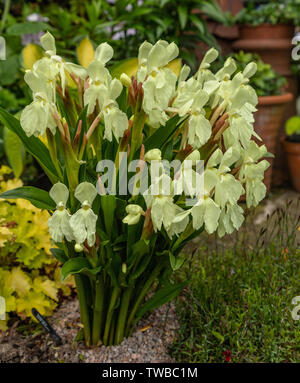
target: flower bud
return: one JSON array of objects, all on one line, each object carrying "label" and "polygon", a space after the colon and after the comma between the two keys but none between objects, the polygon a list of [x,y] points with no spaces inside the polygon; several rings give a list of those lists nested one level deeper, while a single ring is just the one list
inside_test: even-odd
[{"label": "flower bud", "polygon": [[82,245],[78,243],[76,243],[74,247],[75,252],[80,253],[78,252],[82,252],[84,248],[83,245]]},{"label": "flower bud", "polygon": [[143,210],[139,205],[133,204],[131,204],[126,206],[126,212],[129,214],[135,215],[140,214],[144,213],[143,212]]},{"label": "flower bud", "polygon": [[126,274],[127,270],[127,266],[126,263],[123,263],[122,266],[122,270],[123,274]]},{"label": "flower bud", "polygon": [[131,80],[129,76],[125,73],[122,73],[120,77],[120,80],[123,85],[124,86],[128,88],[131,86]]},{"label": "flower bud", "polygon": [[149,162],[156,160],[156,161],[160,161],[162,159],[161,156],[161,151],[158,149],[153,149],[149,151],[145,154],[145,160]]}]

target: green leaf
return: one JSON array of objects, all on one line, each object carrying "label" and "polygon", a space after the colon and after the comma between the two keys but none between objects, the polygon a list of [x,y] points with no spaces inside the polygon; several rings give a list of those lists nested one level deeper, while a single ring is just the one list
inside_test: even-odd
[{"label": "green leaf", "polygon": [[129,281],[131,283],[136,279],[145,271],[151,260],[151,257],[149,256],[145,257],[143,257],[137,268],[135,272],[130,274]]},{"label": "green leaf", "polygon": [[179,18],[181,29],[184,29],[186,25],[188,16],[188,10],[187,6],[178,6],[178,12]]},{"label": "green leaf", "polygon": [[190,18],[193,23],[199,31],[200,33],[200,34],[204,35],[205,33],[205,25],[203,20],[199,17],[195,15],[190,15]]},{"label": "green leaf", "polygon": [[6,155],[8,159],[9,163],[13,170],[16,177],[18,178],[22,174],[24,167],[24,148],[21,141],[20,140],[17,135],[7,128],[5,126],[4,131],[4,146]]},{"label": "green leaf", "polygon": [[26,150],[31,154],[46,168],[55,176],[57,176],[56,170],[51,160],[49,151],[47,147],[37,138],[33,136],[27,137],[18,120],[4,109],[0,106],[0,121],[9,129],[17,135],[22,142]]},{"label": "green leaf", "polygon": [[64,251],[61,249],[55,248],[51,248],[50,251],[53,256],[60,262],[63,264],[69,259],[66,255]]},{"label": "green leaf", "polygon": [[131,77],[136,75],[138,67],[138,59],[136,58],[127,58],[129,59],[122,60],[120,61],[116,64],[111,67],[111,76],[119,79],[122,73],[123,73],[127,74],[131,79]]},{"label": "green leaf", "polygon": [[116,199],[114,195],[103,195],[105,196],[101,196],[101,206],[104,216],[104,220],[106,231],[109,237],[111,238],[112,236],[113,225],[114,221],[115,211],[117,204]]},{"label": "green leaf", "polygon": [[18,75],[18,73],[20,66],[20,62],[19,57],[18,55],[14,55],[10,57],[9,57],[5,60],[1,60],[0,63],[0,84],[3,85],[9,85],[13,84],[16,80]]},{"label": "green leaf", "polygon": [[224,336],[222,336],[219,332],[213,331],[212,332],[212,333],[219,341],[220,339],[220,343],[221,345],[224,341]]},{"label": "green leaf", "polygon": [[7,199],[16,199],[20,198],[25,199],[31,202],[35,207],[42,209],[53,210],[57,207],[55,203],[49,196],[48,192],[38,188],[29,186],[26,186],[6,191],[0,194],[0,198]]},{"label": "green leaf", "polygon": [[180,235],[171,246],[171,250],[173,254],[178,254],[183,247],[184,247],[186,243],[190,241],[194,238],[198,236],[204,229],[204,224],[199,230],[195,230],[192,225],[191,221],[186,228],[185,231],[180,234]]},{"label": "green leaf", "polygon": [[48,30],[52,29],[50,25],[46,23],[42,22],[25,22],[21,23],[17,23],[12,25],[8,28],[7,29],[6,33],[9,35],[16,35],[31,34],[35,34],[39,32]]},{"label": "green leaf", "polygon": [[173,270],[174,271],[178,270],[183,264],[185,260],[185,258],[177,256],[176,258],[170,251],[169,253],[170,263]]},{"label": "green leaf", "polygon": [[85,274],[89,276],[95,276],[101,270],[101,266],[92,269],[91,265],[87,259],[83,257],[75,257],[77,258],[72,258],[65,262],[61,270],[61,278],[63,283],[69,275],[78,274],[83,273],[81,274]]},{"label": "green leaf", "polygon": [[221,24],[228,25],[229,21],[228,17],[226,15],[219,6],[216,2],[210,2],[206,1],[202,3],[199,8],[208,16],[212,19],[221,23]]},{"label": "green leaf", "polygon": [[136,321],[140,318],[146,313],[155,309],[170,301],[175,298],[179,294],[186,284],[187,283],[182,283],[174,285],[169,285],[157,291],[152,298],[147,301],[141,308],[138,312],[136,316]]},{"label": "green leaf", "polygon": [[285,125],[286,130],[286,134],[288,135],[299,134],[300,132],[300,117],[298,116],[294,116],[290,118],[289,118],[287,122],[286,123],[286,127]]},{"label": "green leaf", "polygon": [[154,132],[151,136],[146,139],[145,144],[145,150],[148,151],[152,149],[162,147],[175,132],[179,125],[178,123],[180,119],[180,117],[176,115],[167,122],[166,125],[161,127]]}]

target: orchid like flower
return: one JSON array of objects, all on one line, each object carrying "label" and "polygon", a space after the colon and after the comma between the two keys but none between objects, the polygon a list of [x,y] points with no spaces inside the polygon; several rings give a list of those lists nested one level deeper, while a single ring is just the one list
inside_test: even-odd
[{"label": "orchid like flower", "polygon": [[149,189],[144,192],[143,196],[146,202],[147,208],[151,208],[151,217],[153,225],[155,231],[161,230],[163,226],[167,232],[170,228],[176,214],[176,206],[173,201],[172,179],[166,174],[162,174],[162,175],[156,178],[149,188]]},{"label": "orchid like flower", "polygon": [[66,72],[70,73],[74,73],[74,74],[84,80],[86,76],[86,70],[82,66],[68,62],[64,62],[62,58],[56,54],[56,49],[55,40],[51,33],[47,32],[42,36],[40,40],[42,48],[45,50],[46,56],[46,60],[48,60],[50,70],[48,71],[52,74],[55,73],[60,75],[61,84],[63,93],[64,96],[65,92],[65,88],[67,83],[67,79]]},{"label": "orchid like flower", "polygon": [[49,128],[53,135],[55,133],[57,125],[52,114],[57,113],[57,109],[55,104],[53,101],[53,91],[52,87],[43,73],[39,73],[32,70],[27,72],[24,77],[25,80],[33,92],[33,102],[25,107],[21,114],[20,121],[21,125],[27,136],[35,135],[33,136],[45,135],[46,129]]},{"label": "orchid like flower", "polygon": [[[88,105],[88,109],[87,113],[90,114],[94,111],[97,100],[101,111],[106,101],[110,99],[115,100],[120,94],[122,90],[122,85],[120,81],[116,79],[112,80],[112,78],[108,70],[105,66],[105,61],[100,61],[96,59],[90,63],[87,69],[87,74],[89,77],[89,86],[86,90],[84,94],[84,106]],[[105,45],[102,50],[109,49],[110,45],[106,44]],[[107,58],[110,56],[106,55],[102,54]],[[97,49],[102,46],[102,43]]]},{"label": "orchid like flower", "polygon": [[128,127],[128,119],[125,113],[120,110],[117,103],[114,101],[109,102],[103,109],[104,122],[105,124],[104,136],[107,140],[112,141],[112,134],[118,142],[123,135],[125,131]]},{"label": "orchid like flower", "polygon": [[89,77],[89,86],[84,93],[84,106],[88,105],[87,113],[90,114],[94,112],[97,102],[101,113],[103,115],[105,128],[103,137],[111,142],[113,134],[117,141],[123,136],[124,132],[128,127],[128,119],[126,114],[120,110],[116,100],[121,94],[123,87],[121,81],[115,78],[113,80],[105,64],[113,57],[113,49],[108,43],[102,43],[97,48],[95,54],[95,59],[89,65],[87,69],[87,73]]},{"label": "orchid like flower", "polygon": [[86,239],[88,246],[92,247],[94,245],[96,237],[96,222],[98,217],[93,211],[91,207],[93,202],[97,195],[97,191],[95,186],[88,182],[83,182],[78,185],[75,191],[75,197],[81,202],[82,206],[70,219],[70,224],[73,230],[74,236],[77,243],[81,245]]},{"label": "orchid like flower", "polygon": [[62,183],[58,182],[52,186],[49,192],[50,197],[55,201],[57,205],[56,209],[53,214],[48,221],[48,225],[51,238],[57,243],[62,242],[65,237],[67,241],[72,241],[74,238],[72,229],[70,225],[70,220],[71,216],[68,212],[66,208],[67,201],[69,197],[69,191],[67,187]]},{"label": "orchid like flower", "polygon": [[169,105],[170,99],[174,96],[177,79],[176,75],[165,66],[178,56],[179,50],[175,43],[170,44],[163,40],[159,40],[155,45],[146,42],[142,44],[139,50],[138,61],[138,67],[137,78],[138,82],[143,82],[143,88],[144,94],[142,107],[149,117],[149,124],[154,127],[158,127],[165,124],[168,118],[165,112]]},{"label": "orchid like flower", "polygon": [[221,211],[220,207],[216,204],[212,197],[211,193],[213,189],[217,183],[217,178],[216,174],[209,172],[204,172],[204,192],[199,194],[197,198],[197,202],[192,206],[192,208],[177,215],[172,223],[176,223],[183,222],[190,214],[192,217],[193,229],[198,230],[204,225],[205,230],[210,234],[211,234],[217,230]]},{"label": "orchid like flower", "polygon": [[267,149],[265,145],[259,146],[252,140],[248,148],[248,149],[243,151],[243,158],[241,168],[239,174],[239,179],[246,184],[246,197],[247,207],[257,206],[259,202],[263,199],[266,193],[266,187],[263,182],[264,177],[264,173],[270,165],[267,160],[258,161],[267,154]]},{"label": "orchid like flower", "polygon": [[219,237],[223,237],[226,234],[232,234],[235,229],[238,230],[241,226],[244,221],[244,212],[242,207],[236,204],[231,204],[229,203],[222,209],[219,220],[218,233]]},{"label": "orchid like flower", "polygon": [[216,150],[208,161],[206,168],[206,174],[212,176],[216,175],[217,181],[215,187],[215,201],[222,209],[227,203],[236,204],[240,197],[244,193],[244,189],[240,182],[230,173],[232,165],[237,162],[240,156],[240,150],[236,147],[231,147],[226,151],[224,155],[220,149]]}]

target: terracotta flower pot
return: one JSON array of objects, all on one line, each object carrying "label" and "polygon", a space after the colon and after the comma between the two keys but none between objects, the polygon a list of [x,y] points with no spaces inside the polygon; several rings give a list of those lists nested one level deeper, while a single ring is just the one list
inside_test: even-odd
[{"label": "terracotta flower pot", "polygon": [[[270,64],[277,73],[286,77],[288,81],[288,86],[286,91],[292,93],[295,100],[298,93],[298,83],[297,79],[291,72],[291,54],[292,46],[291,42],[296,29],[293,25],[283,24],[274,25],[268,24],[263,24],[255,27],[250,25],[240,25],[239,30],[240,34],[240,38],[232,44],[235,50],[243,50],[247,52],[251,52],[258,53],[264,62]],[[273,184],[277,186],[287,183],[287,174],[286,170],[287,166],[285,155],[279,139],[284,137],[284,122],[290,117],[296,114],[296,103],[295,101],[288,104],[285,110],[281,125],[275,152],[276,157],[274,163],[273,180]]]},{"label": "terracotta flower pot", "polygon": [[290,66],[291,58],[291,52],[292,46],[291,42],[296,28],[292,25],[284,24],[273,25],[269,24],[263,24],[258,26],[244,25],[240,25],[240,37],[233,45],[234,50],[243,50],[247,52],[254,52],[259,54],[264,62],[269,64],[279,73],[286,76],[291,74]]},{"label": "terracotta flower pot", "polygon": [[287,157],[290,176],[293,186],[296,191],[300,192],[300,143],[298,142],[292,142],[285,140],[284,143],[284,147]]},{"label": "terracotta flower pot", "polygon": [[[293,99],[293,95],[290,93],[286,93],[281,95],[275,96],[269,96],[259,97],[258,110],[255,114],[255,122],[254,127],[257,134],[261,137],[269,152],[275,154],[276,145],[280,129],[281,123],[285,108],[286,104]],[[274,158],[267,158],[271,165],[265,173],[264,181],[266,186],[269,192],[271,187],[272,175],[272,170]]]}]

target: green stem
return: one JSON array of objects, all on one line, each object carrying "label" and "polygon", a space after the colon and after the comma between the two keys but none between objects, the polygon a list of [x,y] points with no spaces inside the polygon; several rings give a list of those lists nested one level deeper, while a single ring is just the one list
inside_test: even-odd
[{"label": "green stem", "polygon": [[112,293],[108,310],[106,320],[105,329],[103,339],[103,344],[106,345],[108,344],[109,338],[109,333],[111,325],[112,319],[113,314],[116,303],[121,291],[120,287],[116,286],[115,286]]},{"label": "green stem", "polygon": [[0,33],[2,32],[5,26],[6,21],[8,13],[9,13],[10,6],[11,0],[6,0],[5,3],[4,10],[2,16],[1,24]]},{"label": "green stem", "polygon": [[131,138],[131,142],[130,155],[129,161],[133,161],[132,160],[137,149],[137,148],[141,146],[142,140],[142,133],[146,118],[146,114],[142,111],[140,111],[135,113],[133,122]]},{"label": "green stem", "polygon": [[115,331],[116,317],[116,313],[114,313],[112,319],[110,329],[109,341],[108,345],[110,346],[114,345],[114,337]]},{"label": "green stem", "polygon": [[85,286],[83,278],[79,275],[75,275],[75,279],[80,308],[81,321],[84,327],[84,332],[85,342],[88,347],[90,344],[90,338],[91,330],[90,323],[89,310],[87,301],[85,293]]},{"label": "green stem", "polygon": [[160,274],[161,270],[164,266],[164,264],[163,263],[159,263],[154,269],[149,278],[146,282],[135,303],[131,311],[130,315],[128,319],[126,330],[126,336],[130,336],[128,335],[131,334],[131,326],[135,316],[136,312],[138,309],[141,303],[152,286],[155,280],[158,276]]},{"label": "green stem", "polygon": [[121,300],[121,305],[118,318],[115,337],[115,344],[120,344],[122,341],[124,337],[124,333],[127,316],[127,313],[131,297],[133,291],[133,287],[129,287],[123,294]]},{"label": "green stem", "polygon": [[104,297],[104,290],[103,279],[101,275],[100,275],[97,280],[95,284],[95,295],[94,306],[93,319],[92,340],[92,344],[95,345],[99,345],[100,341],[102,325],[103,321]]},{"label": "green stem", "polygon": [[63,143],[63,147],[65,162],[67,175],[71,197],[72,199],[72,194],[75,190],[78,184],[78,177],[80,165],[80,163],[77,159],[75,154],[70,143],[66,141],[64,142]]},{"label": "green stem", "polygon": [[48,145],[50,156],[53,163],[57,172],[58,177],[62,180],[63,180],[63,175],[58,161],[56,144],[55,139],[55,138],[48,128],[46,131],[46,134]]}]

